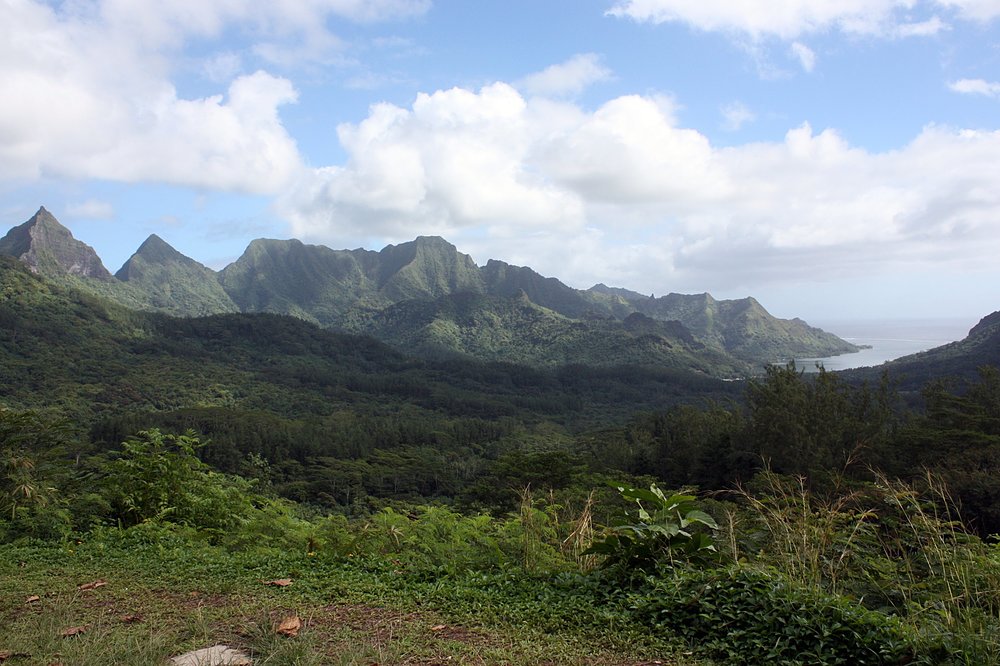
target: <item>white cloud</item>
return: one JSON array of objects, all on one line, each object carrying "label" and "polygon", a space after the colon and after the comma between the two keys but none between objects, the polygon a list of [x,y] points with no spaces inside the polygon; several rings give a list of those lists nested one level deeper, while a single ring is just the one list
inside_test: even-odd
[{"label": "white cloud", "polygon": [[383,103],[372,107],[369,117],[358,125],[344,124],[338,127],[339,140],[351,158],[345,166],[319,169],[280,205],[292,222],[296,235],[330,238],[331,225],[343,224],[348,235],[355,238],[378,237],[402,240],[423,232],[453,235],[459,231],[494,225],[510,225],[521,229],[550,224],[573,226],[581,220],[581,206],[576,196],[543,181],[525,167],[531,162],[528,153],[538,142],[532,134],[545,128],[533,122],[526,102],[510,85],[494,84],[476,93],[459,88],[419,96],[410,110]]},{"label": "white cloud", "polygon": [[84,201],[75,203],[68,204],[66,207],[67,214],[72,217],[105,220],[113,218],[115,213],[113,205],[111,203],[94,199],[89,199]]},{"label": "white cloud", "polygon": [[612,71],[602,64],[600,56],[592,53],[577,54],[565,62],[551,66],[539,72],[532,74],[517,82],[517,87],[532,95],[561,97],[579,94],[592,84],[612,79]]},{"label": "white cloud", "polygon": [[807,72],[811,72],[815,69],[816,59],[815,52],[807,46],[799,42],[793,42],[790,48],[791,53],[799,62],[803,70]]},{"label": "white cloud", "polygon": [[949,28],[948,22],[934,12],[942,10],[958,19],[988,21],[1000,16],[1000,0],[783,0],[779,2],[768,0],[703,0],[697,3],[686,0],[617,0],[607,13],[614,16],[652,23],[680,22],[700,30],[729,32],[748,35],[754,39],[775,38],[791,41],[808,34],[836,30],[849,34],[874,35],[889,38],[923,37],[935,35]]},{"label": "white cloud", "polygon": [[938,16],[933,16],[925,21],[913,22],[903,22],[896,25],[893,30],[892,36],[900,38],[917,37],[928,37],[933,36],[950,29],[950,26]]},{"label": "white cloud", "polygon": [[620,0],[607,12],[611,15],[630,18],[637,21],[654,23],[681,22],[701,30],[713,31],[718,30],[747,33],[755,37],[771,36],[791,40],[804,34],[830,29],[838,29],[852,33],[879,33],[891,22],[896,8],[908,8],[916,3],[912,0],[784,0],[778,3],[771,0],[702,0],[696,3],[685,0]]},{"label": "white cloud", "polygon": [[756,120],[756,114],[742,103],[737,101],[723,106],[720,110],[724,121],[722,125],[723,129],[727,131],[738,131],[745,125]]},{"label": "white cloud", "polygon": [[339,39],[325,28],[331,15],[362,22],[403,18],[427,11],[429,0],[314,0],[258,3],[251,0],[175,0],[142,4],[129,0],[106,0],[53,5],[33,0],[0,3],[0,86],[6,97],[0,111],[0,179],[30,180],[46,175],[117,180],[166,182],[203,188],[265,193],[281,190],[301,168],[297,147],[278,117],[280,107],[297,99],[290,81],[262,71],[234,78],[244,67],[239,52],[214,53],[200,67],[207,79],[223,85],[216,95],[186,98],[172,84],[172,67],[190,41],[211,39],[236,31],[255,40],[257,53],[274,61],[329,58],[342,47]]},{"label": "white cloud", "polygon": [[957,10],[961,16],[969,19],[986,22],[991,21],[1000,16],[1000,0],[935,0],[939,5]]},{"label": "white cloud", "polygon": [[215,83],[224,83],[230,81],[242,71],[243,67],[242,57],[238,53],[230,52],[220,52],[208,58],[203,62],[201,67],[203,75],[209,80]]},{"label": "white cloud", "polygon": [[949,87],[952,91],[964,94],[970,94],[981,95],[991,97],[1000,97],[1000,82],[991,82],[981,79],[962,79],[950,83]]},{"label": "white cloud", "polygon": [[585,287],[596,279],[648,291],[720,289],[775,280],[816,279],[959,261],[964,266],[993,264],[1000,242],[1000,132],[973,132],[930,126],[901,149],[875,154],[851,145],[833,130],[814,132],[807,124],[789,131],[784,140],[719,148],[698,132],[678,125],[670,100],[639,96],[616,97],[591,112],[571,103],[526,97],[500,82],[476,91],[454,89],[419,96],[410,108],[376,104],[362,123],[340,125],[337,133],[349,158],[345,164],[314,170],[308,181],[278,204],[298,236],[336,246],[403,241],[419,233],[440,233],[481,260],[493,256],[527,264]]}]

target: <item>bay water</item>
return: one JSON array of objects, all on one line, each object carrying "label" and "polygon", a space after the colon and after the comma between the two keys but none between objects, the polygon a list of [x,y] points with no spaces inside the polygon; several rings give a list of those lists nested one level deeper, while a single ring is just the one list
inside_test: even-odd
[{"label": "bay water", "polygon": [[856,345],[865,345],[871,347],[854,353],[822,358],[804,358],[795,360],[797,367],[808,372],[817,372],[819,366],[831,371],[870,366],[877,366],[887,361],[934,348],[964,338],[979,320],[957,319],[898,319],[894,320],[850,320],[809,322]]}]

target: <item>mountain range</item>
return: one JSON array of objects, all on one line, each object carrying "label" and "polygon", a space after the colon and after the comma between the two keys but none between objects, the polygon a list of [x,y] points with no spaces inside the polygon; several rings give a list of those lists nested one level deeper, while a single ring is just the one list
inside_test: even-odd
[{"label": "mountain range", "polygon": [[339,332],[368,335],[411,353],[433,358],[464,357],[548,366],[649,364],[726,377],[745,376],[765,364],[800,357],[834,355],[858,350],[848,342],[797,319],[775,319],[754,299],[716,300],[709,294],[670,294],[658,298],[600,284],[582,291],[528,269],[492,259],[481,267],[441,237],[423,237],[379,250],[335,250],[294,240],[257,239],[251,243],[239,259],[217,272],[178,252],[157,235],[151,235],[113,276],[91,247],[78,240],[43,207],[0,239],[0,254],[16,257],[38,275],[135,309],[186,317],[239,312],[288,314]]}]

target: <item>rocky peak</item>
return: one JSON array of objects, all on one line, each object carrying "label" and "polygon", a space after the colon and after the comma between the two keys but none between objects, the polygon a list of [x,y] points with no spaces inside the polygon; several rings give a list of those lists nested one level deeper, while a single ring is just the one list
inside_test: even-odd
[{"label": "rocky peak", "polygon": [[69,229],[64,226],[43,206],[26,222],[11,229],[0,241],[0,254],[14,256],[26,263],[33,272],[50,276],[71,275],[102,279],[113,279],[92,247],[75,239]]}]

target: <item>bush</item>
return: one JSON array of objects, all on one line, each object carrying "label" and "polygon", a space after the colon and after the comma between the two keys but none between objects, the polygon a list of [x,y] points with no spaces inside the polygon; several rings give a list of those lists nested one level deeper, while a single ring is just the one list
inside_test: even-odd
[{"label": "bush", "polygon": [[114,518],[124,526],[136,525],[146,521],[164,521],[217,532],[233,529],[245,523],[253,510],[252,482],[216,472],[197,458],[196,451],[204,445],[191,431],[183,435],[164,434],[154,428],[125,441],[119,458],[107,465],[106,494],[114,511]]},{"label": "bush", "polygon": [[927,664],[945,664],[951,655],[941,645],[918,648],[917,641],[897,619],[861,607],[841,597],[830,595],[790,582],[775,571],[763,571],[736,566],[731,568],[704,571],[676,570],[670,576],[650,579],[651,585],[633,600],[637,616],[654,629],[677,634],[706,652],[731,664],[820,665],[851,665],[920,663]]}]

